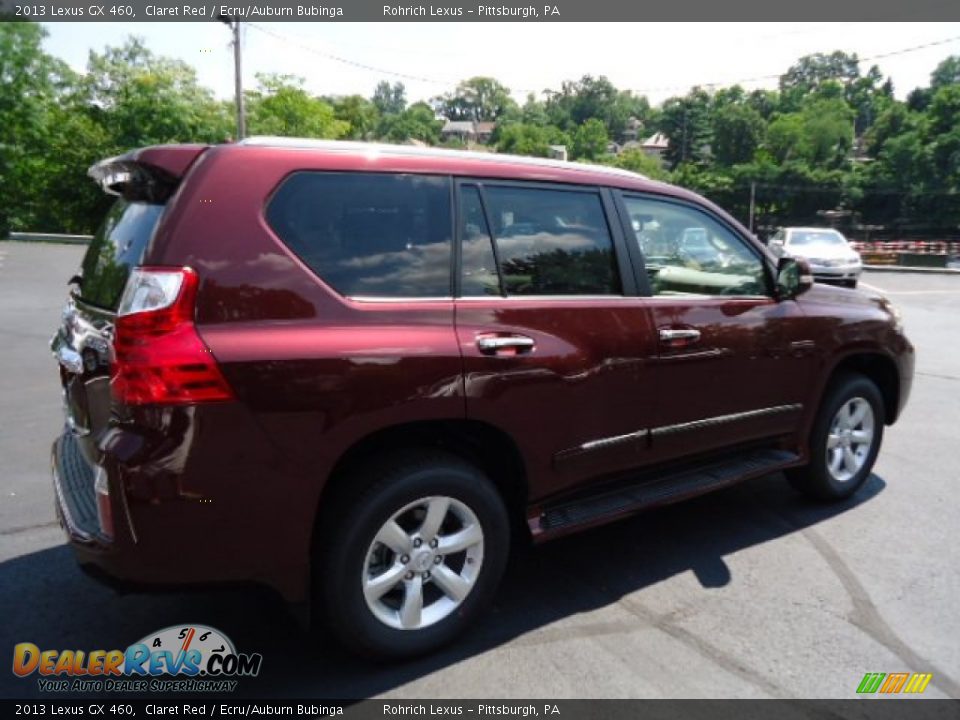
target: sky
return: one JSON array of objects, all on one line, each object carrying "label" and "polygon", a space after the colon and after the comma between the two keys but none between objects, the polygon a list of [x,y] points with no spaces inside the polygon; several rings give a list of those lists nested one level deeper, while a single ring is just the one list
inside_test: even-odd
[{"label": "sky", "polygon": [[[305,78],[307,89],[317,95],[371,94],[379,80],[404,82],[409,101],[426,100],[453,89],[459,80],[478,75],[493,76],[508,87],[517,100],[587,74],[607,76],[617,87],[646,95],[655,105],[696,85],[741,83],[745,88],[776,87],[776,77],[803,55],[840,49],[868,58],[945,40],[949,42],[862,63],[864,73],[874,61],[893,80],[896,95],[903,99],[914,87],[928,85],[930,72],[949,54],[960,54],[960,23],[451,23],[271,23],[245,23],[242,42],[245,87],[255,87],[257,73],[293,74]],[[219,23],[47,23],[46,50],[83,72],[89,52],[122,43],[128,35],[141,36],[155,53],[181,58],[196,68],[200,82],[222,99],[233,97],[233,61],[229,28]]]}]

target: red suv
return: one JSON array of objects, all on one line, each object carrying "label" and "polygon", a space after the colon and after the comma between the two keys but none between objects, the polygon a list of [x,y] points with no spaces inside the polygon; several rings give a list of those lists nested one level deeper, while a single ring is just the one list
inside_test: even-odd
[{"label": "red suv", "polygon": [[883,429],[898,419],[911,387],[914,352],[887,300],[846,289],[813,286],[802,260],[776,259],[732,217],[693,193],[619,170],[490,154],[290,139],[253,139],[223,146],[177,145],[145,148],[95,165],[90,175],[117,197],[76,275],[52,348],[59,362],[68,421],[52,452],[57,509],[81,564],[101,576],[140,585],[251,580],[269,584],[293,602],[310,602],[348,646],[368,654],[400,656],[431,650],[469,625],[495,592],[512,543],[544,540],[783,469],[798,489],[824,501],[847,498],[865,482],[879,450]]}]

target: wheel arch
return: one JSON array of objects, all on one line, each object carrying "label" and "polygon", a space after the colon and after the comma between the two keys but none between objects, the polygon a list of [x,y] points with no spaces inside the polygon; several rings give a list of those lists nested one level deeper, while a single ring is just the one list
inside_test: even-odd
[{"label": "wheel arch", "polygon": [[341,501],[363,488],[349,481],[354,473],[374,459],[379,461],[391,454],[408,453],[417,449],[446,451],[479,467],[490,479],[502,496],[513,526],[529,535],[525,520],[525,511],[529,496],[526,467],[522,455],[513,438],[497,427],[480,421],[463,419],[413,421],[380,429],[358,440],[344,451],[335,463],[321,492],[315,514],[314,540],[324,525],[324,520]]},{"label": "wheel arch", "polygon": [[820,393],[821,402],[831,384],[840,376],[846,373],[857,373],[865,376],[874,382],[880,392],[884,406],[884,424],[888,426],[896,422],[899,413],[900,379],[896,363],[892,358],[882,352],[871,350],[863,350],[853,352],[842,357],[835,363]]}]

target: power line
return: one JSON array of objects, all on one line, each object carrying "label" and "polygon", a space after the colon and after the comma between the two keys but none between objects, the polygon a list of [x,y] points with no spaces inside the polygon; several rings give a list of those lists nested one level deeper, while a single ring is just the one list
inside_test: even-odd
[{"label": "power line", "polygon": [[298,47],[303,50],[343,64],[361,69],[399,78],[440,85],[449,86],[455,82],[420,76],[382,68],[357,61],[327,52],[313,46],[304,43],[292,37],[283,35],[256,23],[249,22],[247,25],[265,34]]},{"label": "power line", "polygon": [[[379,67],[328,52],[290,36],[279,33],[259,24],[250,22],[247,25],[269,36],[321,57],[356,68],[389,76],[448,87],[455,86],[460,80],[441,79],[411,74]],[[672,86],[631,89],[635,94],[642,95],[658,92],[684,91],[696,87],[712,89],[728,86],[760,82],[779,79],[784,73],[775,73],[732,80]],[[944,45],[960,40],[960,36],[953,36],[944,39],[858,58],[858,64],[906,54]],[[521,88],[514,91],[519,93],[540,95],[544,92]]]},{"label": "power line", "polygon": [[[733,80],[690,84],[686,86],[656,87],[636,89],[632,91],[638,94],[644,94],[656,92],[667,92],[687,90],[694,87],[713,88],[773,80],[777,80],[785,73],[776,73]],[[858,64],[906,54],[946,44],[960,40],[960,35],[947,38],[901,49],[877,54],[870,56],[858,58]]]}]

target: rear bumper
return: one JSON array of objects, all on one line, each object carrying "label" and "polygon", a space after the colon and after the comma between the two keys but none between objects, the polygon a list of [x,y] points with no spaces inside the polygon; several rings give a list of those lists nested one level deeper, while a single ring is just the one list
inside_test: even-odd
[{"label": "rear bumper", "polygon": [[[185,407],[162,412],[162,431],[152,432],[142,424],[112,425],[92,444],[94,460],[68,428],[52,447],[51,470],[57,515],[79,564],[90,574],[112,586],[156,590],[230,584],[265,584],[279,591],[288,601],[305,601],[309,585],[309,544],[313,523],[296,521],[295,510],[310,507],[309,500],[292,492],[307,487],[300,478],[288,473],[242,408],[225,404],[205,408]],[[95,483],[99,476],[99,487],[108,489],[106,504],[100,495],[101,509],[107,508],[112,519],[112,538],[105,535],[100,526]],[[205,425],[202,440],[196,429]]]}]

